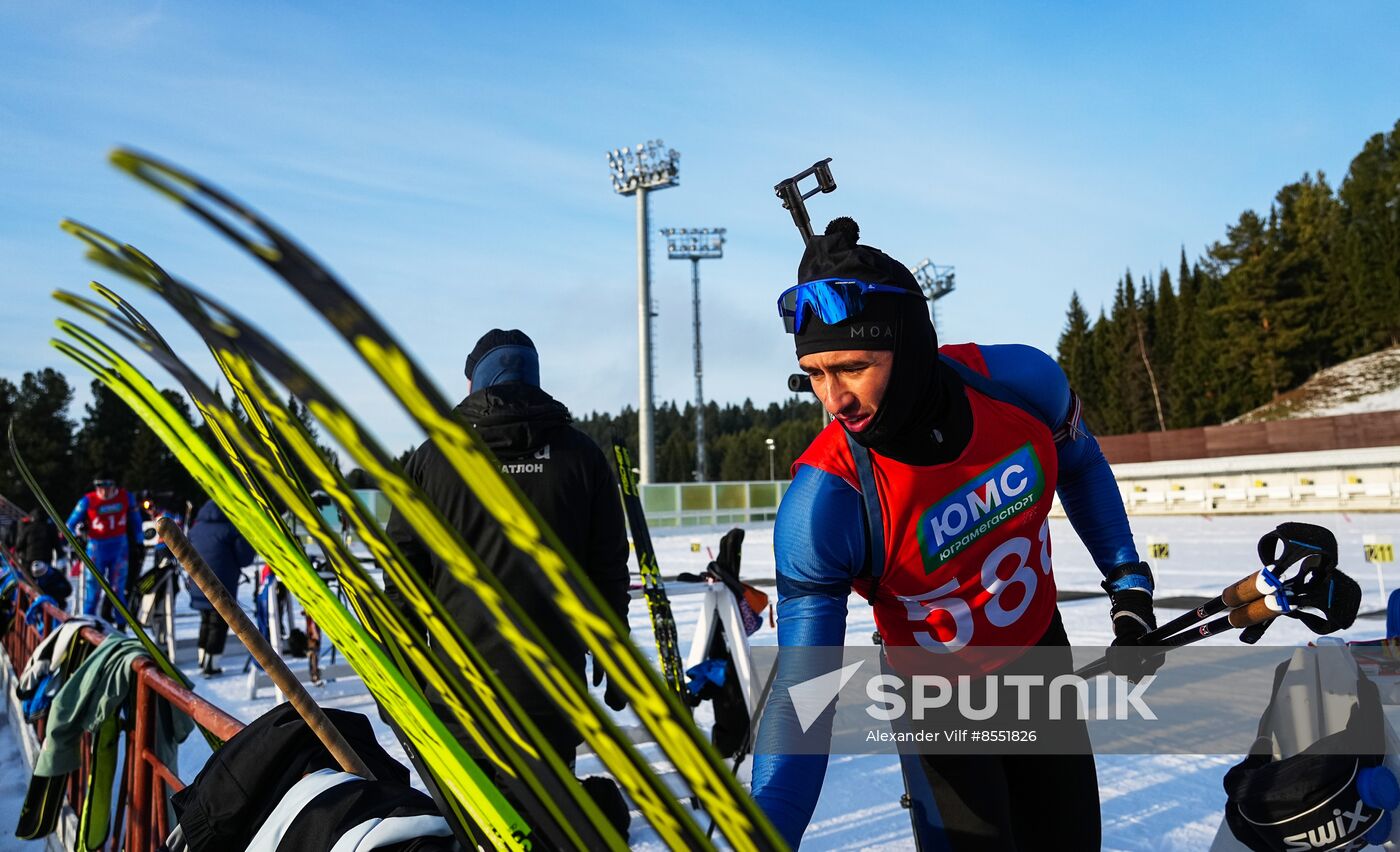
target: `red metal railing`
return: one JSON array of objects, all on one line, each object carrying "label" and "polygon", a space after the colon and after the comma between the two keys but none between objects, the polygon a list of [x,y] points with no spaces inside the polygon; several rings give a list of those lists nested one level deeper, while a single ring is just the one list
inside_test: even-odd
[{"label": "red metal railing", "polygon": [[[125,731],[126,742],[121,778],[114,797],[116,804],[110,837],[104,848],[134,852],[153,852],[170,832],[169,796],[185,787],[178,775],[178,768],[165,765],[154,752],[156,698],[162,698],[221,740],[228,740],[244,727],[243,723],[162,673],[150,658],[142,657],[133,662],[135,699],[132,729]],[[2,641],[16,680],[44,635],[68,617],[65,613],[46,603],[41,606],[43,632],[25,622],[25,614],[38,593],[21,582],[14,601],[16,613]],[[68,801],[75,812],[80,812],[86,792],[91,735],[84,735],[81,768],[70,775],[67,784]],[[91,628],[82,628],[80,638],[95,645],[101,642],[105,635]],[[42,720],[35,728],[41,741],[44,735]],[[15,724],[25,724],[24,719],[14,719]]]}]

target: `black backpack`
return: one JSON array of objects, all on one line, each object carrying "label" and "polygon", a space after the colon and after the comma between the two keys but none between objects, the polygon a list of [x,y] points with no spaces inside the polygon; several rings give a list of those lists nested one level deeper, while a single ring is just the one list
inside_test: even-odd
[{"label": "black backpack", "polygon": [[1381,765],[1385,754],[1385,723],[1377,686],[1357,670],[1357,700],[1345,729],[1322,738],[1300,753],[1279,760],[1273,757],[1272,721],[1279,685],[1291,662],[1285,661],[1275,670],[1274,697],[1262,718],[1251,754],[1229,770],[1223,781],[1227,797],[1225,819],[1236,839],[1255,852],[1300,849],[1342,849],[1364,840],[1380,845],[1391,834],[1390,810],[1400,804],[1400,790],[1393,775]]}]

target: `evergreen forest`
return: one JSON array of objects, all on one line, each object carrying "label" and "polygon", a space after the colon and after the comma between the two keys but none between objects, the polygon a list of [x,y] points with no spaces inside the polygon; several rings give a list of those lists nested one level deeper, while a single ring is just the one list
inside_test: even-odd
[{"label": "evergreen forest", "polygon": [[1319,369],[1400,343],[1400,124],[1368,139],[1335,191],[1321,171],[1280,188],[1266,213],[1247,210],[1200,256],[1189,260],[1183,249],[1175,276],[1166,268],[1137,278],[1129,269],[1117,283],[1111,305],[1091,318],[1077,292],[1071,296],[1057,358],[1084,402],[1086,421],[1097,434],[1116,434],[1217,424],[1230,420],[1297,386]]}]

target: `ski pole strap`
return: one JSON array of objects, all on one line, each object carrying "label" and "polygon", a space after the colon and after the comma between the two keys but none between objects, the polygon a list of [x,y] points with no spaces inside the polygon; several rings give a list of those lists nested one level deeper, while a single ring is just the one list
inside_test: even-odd
[{"label": "ski pole strap", "polygon": [[883,521],[869,450],[859,444],[848,431],[846,437],[856,468],[860,484],[867,525],[867,562],[872,579],[867,602],[874,607],[879,582],[883,573],[885,553]]},{"label": "ski pole strap", "polygon": [[1280,607],[1281,613],[1286,614],[1290,611],[1289,596],[1282,581],[1280,581],[1276,575],[1266,567],[1260,571],[1259,577],[1266,583],[1274,588],[1276,597]]}]

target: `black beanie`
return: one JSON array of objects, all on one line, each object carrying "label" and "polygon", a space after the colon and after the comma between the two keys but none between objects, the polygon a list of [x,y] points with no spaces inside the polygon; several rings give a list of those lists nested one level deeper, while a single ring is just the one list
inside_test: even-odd
[{"label": "black beanie", "polygon": [[901,316],[911,310],[925,312],[922,293],[912,274],[905,266],[878,249],[858,243],[860,226],[850,217],[840,217],[830,222],[822,236],[814,237],[808,244],[798,267],[798,283],[832,278],[857,280],[905,289],[918,298],[918,303],[901,295],[873,293],[866,296],[865,308],[860,315],[830,326],[813,314],[807,317],[801,333],[794,335],[797,358],[816,352],[846,350],[894,350]]},{"label": "black beanie", "polygon": [[926,302],[911,271],[878,249],[858,244],[859,230],[854,220],[844,217],[831,221],[823,236],[811,240],[798,268],[799,283],[825,278],[849,278],[897,287],[912,295],[876,293],[868,294],[860,316],[829,326],[818,318],[810,317],[802,333],[795,336],[797,358],[816,352],[848,350],[880,350],[893,352],[892,369],[885,394],[870,424],[860,432],[849,433],[857,443],[891,457],[918,464],[932,463],[929,459],[937,457],[943,439],[935,437],[952,423],[950,412],[960,396],[956,375],[938,366],[937,337]]}]

